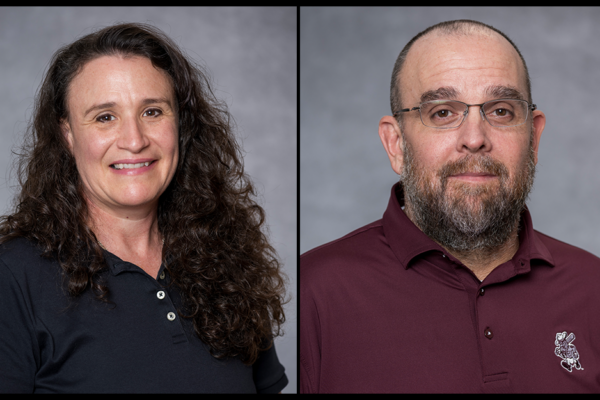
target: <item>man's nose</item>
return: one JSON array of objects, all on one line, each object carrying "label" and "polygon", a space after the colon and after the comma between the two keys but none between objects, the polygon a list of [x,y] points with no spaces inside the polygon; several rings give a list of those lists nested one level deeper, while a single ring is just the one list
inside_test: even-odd
[{"label": "man's nose", "polygon": [[459,151],[467,151],[471,153],[475,153],[479,151],[489,151],[491,148],[491,143],[489,140],[489,130],[491,127],[485,119],[481,106],[470,106],[466,112],[465,119],[459,129],[459,135],[457,144]]}]

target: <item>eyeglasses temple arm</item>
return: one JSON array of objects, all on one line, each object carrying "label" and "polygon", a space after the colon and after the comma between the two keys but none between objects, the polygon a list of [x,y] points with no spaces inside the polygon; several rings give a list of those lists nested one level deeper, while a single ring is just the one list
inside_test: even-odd
[{"label": "eyeglasses temple arm", "polygon": [[415,111],[413,110],[418,110],[420,109],[420,105],[419,107],[414,107],[411,109],[407,108],[394,112],[393,116],[394,115],[395,116],[400,113],[404,112]]}]

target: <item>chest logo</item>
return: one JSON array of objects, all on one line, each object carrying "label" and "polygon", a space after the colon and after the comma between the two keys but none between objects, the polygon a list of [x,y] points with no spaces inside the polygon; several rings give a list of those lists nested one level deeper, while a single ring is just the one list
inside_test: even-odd
[{"label": "chest logo", "polygon": [[568,371],[572,372],[573,367],[578,370],[584,370],[579,361],[579,354],[576,348],[572,343],[575,339],[574,333],[570,333],[567,337],[567,332],[563,331],[562,333],[557,333],[555,343],[555,355],[562,359],[561,366]]}]

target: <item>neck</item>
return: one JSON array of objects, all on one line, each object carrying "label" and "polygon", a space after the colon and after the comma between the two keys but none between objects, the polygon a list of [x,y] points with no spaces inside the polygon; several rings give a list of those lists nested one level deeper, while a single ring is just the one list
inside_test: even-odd
[{"label": "neck", "polygon": [[89,225],[104,248],[126,261],[142,263],[143,259],[161,257],[162,251],[162,239],[158,230],[157,209],[153,208],[146,209],[144,213],[137,209],[135,213],[112,212],[114,211],[100,207],[88,200],[89,220]]},{"label": "neck", "polygon": [[[505,242],[500,245],[493,248],[482,248],[466,251],[458,251],[450,248],[432,238],[437,243],[464,265],[471,270],[478,279],[482,281],[498,266],[512,259],[519,247],[518,230],[519,222],[518,220],[512,231]],[[418,227],[419,227],[412,215],[410,206],[405,204],[404,212],[411,221]]]},{"label": "neck", "polygon": [[519,242],[516,229],[513,235],[512,233],[507,242],[497,248],[491,249],[483,249],[476,251],[462,252],[458,252],[447,249],[441,244],[446,250],[473,272],[481,282],[498,266],[512,259],[519,247]]}]

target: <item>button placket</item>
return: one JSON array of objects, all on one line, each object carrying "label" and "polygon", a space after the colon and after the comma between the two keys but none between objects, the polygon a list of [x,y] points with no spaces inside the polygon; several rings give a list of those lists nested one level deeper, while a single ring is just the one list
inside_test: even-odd
[{"label": "button placket", "polygon": [[173,344],[186,343],[188,340],[183,328],[182,321],[177,316],[176,307],[164,284],[166,283],[159,280],[166,278],[166,273],[164,271],[159,274],[158,279],[154,280],[152,293],[156,296],[156,307],[157,317],[159,317],[162,322],[161,323],[167,331],[171,337]]},{"label": "button placket", "polygon": [[[163,300],[166,298],[166,294],[164,290],[160,290],[156,292],[156,296],[159,300]],[[170,321],[174,321],[176,318],[176,313],[172,311],[169,311],[166,315],[167,320]]]}]

